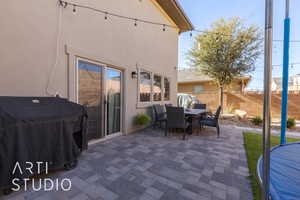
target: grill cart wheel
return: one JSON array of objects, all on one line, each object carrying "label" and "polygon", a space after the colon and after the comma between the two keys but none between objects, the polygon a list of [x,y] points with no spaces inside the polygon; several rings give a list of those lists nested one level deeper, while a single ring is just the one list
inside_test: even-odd
[{"label": "grill cart wheel", "polygon": [[11,188],[5,188],[4,190],[3,188],[3,193],[4,195],[8,195],[12,193],[12,192]]},{"label": "grill cart wheel", "polygon": [[69,163],[64,165],[65,170],[69,171],[70,170],[74,169],[77,165],[78,161],[76,160],[74,161],[73,161]]}]

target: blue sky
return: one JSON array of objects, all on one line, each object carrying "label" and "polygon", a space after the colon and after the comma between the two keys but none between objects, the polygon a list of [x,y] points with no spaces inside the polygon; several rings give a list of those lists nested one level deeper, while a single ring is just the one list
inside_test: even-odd
[{"label": "blue sky", "polygon": [[[199,0],[179,0],[183,8],[195,27],[200,30],[208,29],[212,23],[222,17],[228,19],[235,16],[239,16],[247,24],[256,24],[262,28],[262,31],[264,27],[265,13],[265,0],[211,0],[207,1]],[[283,40],[283,24],[285,12],[285,0],[274,0],[274,40]],[[299,13],[300,4],[300,0],[290,0],[291,8],[290,12],[291,18],[291,40],[300,40],[300,11]],[[193,40],[187,32],[180,35],[179,46],[179,68],[187,68],[189,67],[186,62],[185,54],[192,45],[193,44]],[[253,77],[249,87],[253,89],[261,89],[263,85],[263,57],[257,61],[256,70],[250,75]],[[290,63],[300,63],[300,42],[295,42],[290,44]],[[276,65],[282,64],[282,48],[283,42],[274,42],[273,49],[273,64]],[[273,71],[273,77],[281,77],[282,71],[282,67],[278,66],[274,66]],[[300,65],[298,64],[290,68],[290,75],[292,75],[300,73]]]}]

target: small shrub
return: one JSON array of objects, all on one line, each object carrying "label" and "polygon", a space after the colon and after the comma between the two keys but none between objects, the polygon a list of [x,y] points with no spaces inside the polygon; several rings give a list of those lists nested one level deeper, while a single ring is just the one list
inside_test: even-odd
[{"label": "small shrub", "polygon": [[287,128],[289,128],[290,129],[295,127],[296,126],[296,122],[295,118],[288,118],[287,123]]},{"label": "small shrub", "polygon": [[145,114],[138,114],[135,118],[135,123],[136,125],[145,126],[149,124],[151,120],[151,117],[149,115]]},{"label": "small shrub", "polygon": [[261,117],[259,116],[257,116],[253,118],[252,117],[251,121],[253,124],[258,126],[262,124],[263,121]]}]

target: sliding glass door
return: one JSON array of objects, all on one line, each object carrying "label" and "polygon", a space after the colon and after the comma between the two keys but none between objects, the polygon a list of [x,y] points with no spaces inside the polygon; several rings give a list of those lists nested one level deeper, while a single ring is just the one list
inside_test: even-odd
[{"label": "sliding glass door", "polygon": [[121,100],[122,102],[121,93],[121,88],[122,76],[121,71],[114,69],[110,68],[106,68],[106,110],[107,118],[106,131],[107,135],[120,132],[121,130],[121,126],[120,128],[121,122]]},{"label": "sliding glass door", "polygon": [[78,103],[86,106],[88,114],[88,140],[97,139],[113,134],[121,132],[121,123],[122,101],[122,72],[116,69],[108,67],[102,64],[84,60],[80,59],[77,63],[78,95]]},{"label": "sliding glass door", "polygon": [[99,65],[91,62],[87,62],[79,59],[78,64],[78,103],[85,106],[87,110],[88,116],[88,140],[96,139],[100,138],[104,136],[103,125],[103,121],[104,117],[103,112],[104,111],[103,106],[103,74],[104,66]]}]

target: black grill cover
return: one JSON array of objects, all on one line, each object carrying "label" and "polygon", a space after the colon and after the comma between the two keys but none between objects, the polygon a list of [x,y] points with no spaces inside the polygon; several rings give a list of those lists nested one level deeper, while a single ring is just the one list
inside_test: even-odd
[{"label": "black grill cover", "polygon": [[[63,169],[64,165],[76,161],[81,151],[87,149],[86,129],[87,131],[87,113],[83,106],[70,102],[65,99],[54,97],[0,97],[0,188],[5,188],[11,186],[13,178],[26,178],[33,175],[29,173],[17,174],[11,174],[16,163],[19,162],[22,168],[25,169],[25,162],[48,162],[49,166],[49,170]],[[38,170],[34,165],[34,171]]]}]

